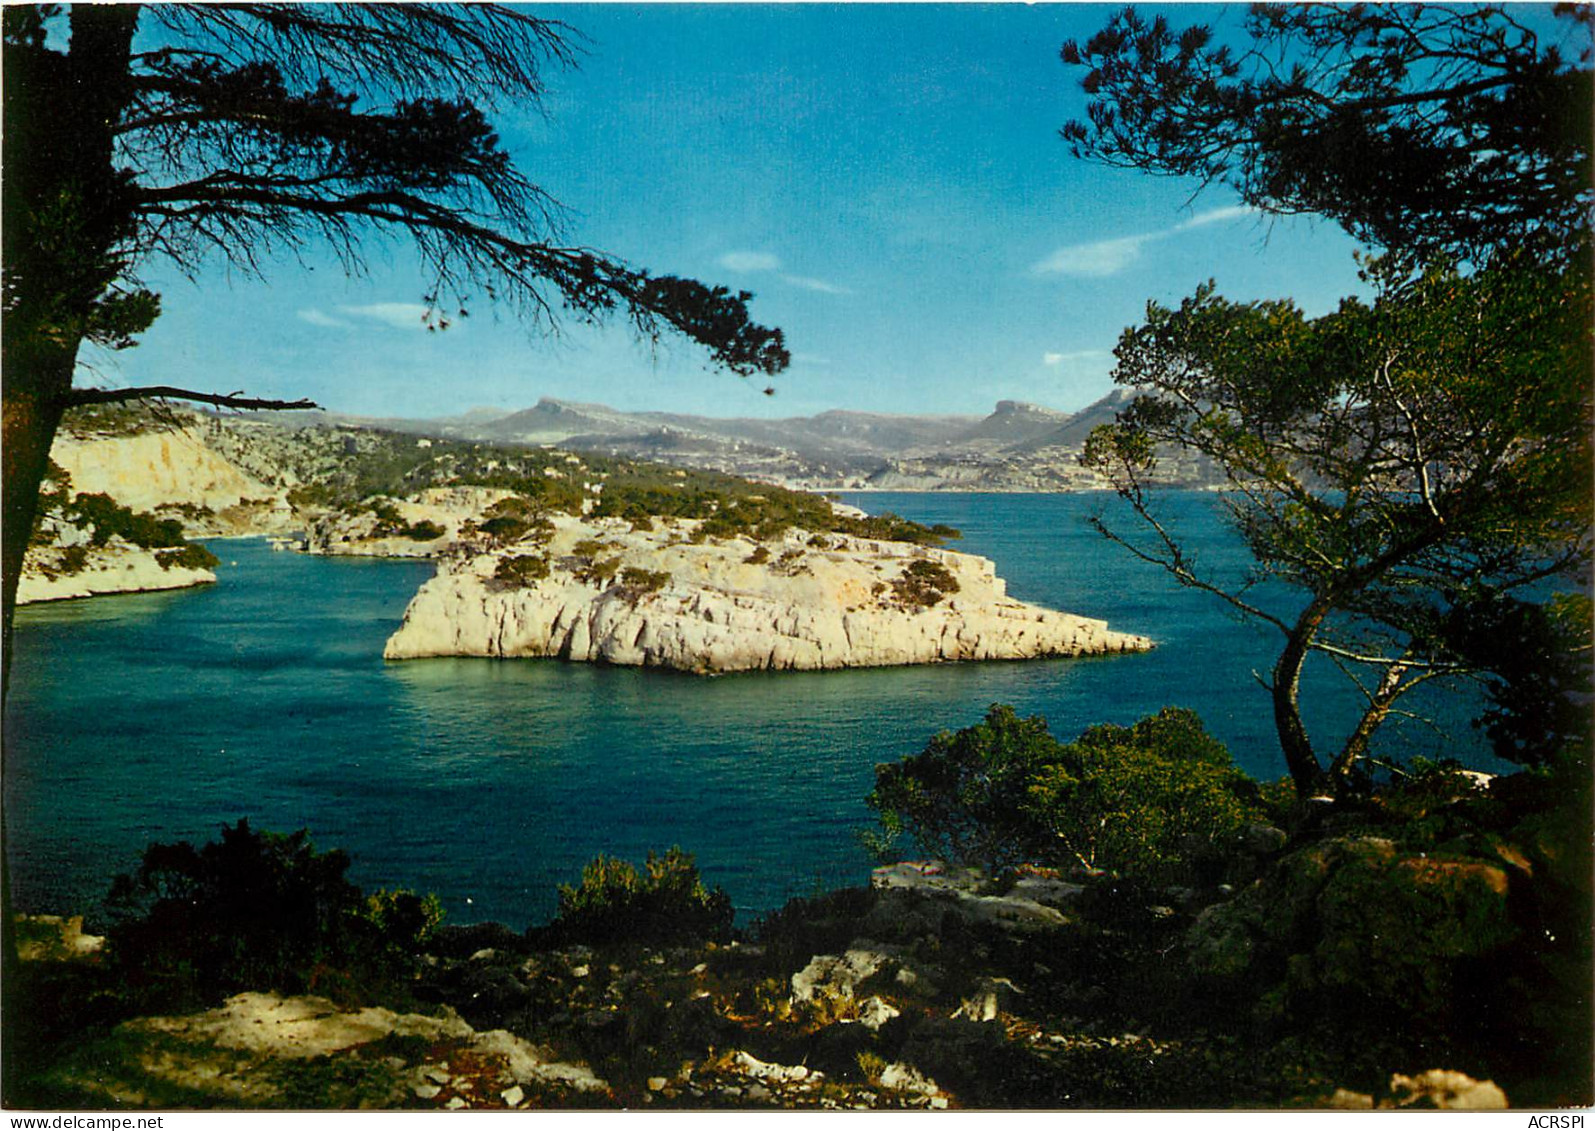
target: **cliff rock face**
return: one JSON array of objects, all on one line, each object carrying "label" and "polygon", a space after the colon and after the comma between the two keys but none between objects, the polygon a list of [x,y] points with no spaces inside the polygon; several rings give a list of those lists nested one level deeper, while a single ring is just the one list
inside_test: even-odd
[{"label": "cliff rock face", "polygon": [[[294,520],[290,507],[277,491],[232,464],[206,444],[199,428],[176,427],[130,434],[60,433],[52,447],[51,459],[68,473],[73,495],[104,494],[132,510],[180,520],[186,537],[225,536],[283,530]],[[118,536],[93,546],[87,533],[57,516],[47,514],[41,520],[46,536],[43,543],[30,548],[19,579],[18,604],[122,593],[182,588],[215,582],[212,570],[162,562],[163,553],[135,546]]]},{"label": "cliff rock face", "polygon": [[30,549],[26,564],[18,579],[18,605],[111,594],[183,588],[216,582],[216,575],[210,570],[176,565],[162,566],[155,552],[114,540],[103,547],[84,547],[84,560],[65,566],[62,546],[49,546]]},{"label": "cliff rock face", "polygon": [[292,513],[279,491],[245,472],[208,446],[197,428],[180,428],[114,436],[75,436],[63,433],[52,447],[51,458],[70,474],[74,493],[104,493],[138,512],[182,508],[185,530],[190,536],[251,534],[285,529],[292,524]]},{"label": "cliff rock face", "polygon": [[547,657],[703,672],[879,666],[961,660],[1019,659],[1143,650],[1152,646],[1147,638],[1110,631],[1104,622],[1049,610],[1009,599],[991,561],[968,554],[840,535],[790,531],[779,541],[760,544],[745,538],[695,541],[695,522],[660,520],[654,530],[633,530],[623,520],[559,518],[544,539],[497,552],[444,558],[435,577],[421,587],[384,652],[389,660],[436,656]]},{"label": "cliff rock face", "polygon": [[414,524],[432,524],[439,532],[435,537],[415,536],[405,533],[383,531],[383,521],[369,510],[352,512],[336,511],[322,515],[308,525],[304,551],[320,555],[397,558],[435,558],[469,535],[470,525],[494,503],[513,494],[508,490],[468,486],[431,487],[404,499],[382,498],[381,503],[395,516],[388,524],[413,528]]}]

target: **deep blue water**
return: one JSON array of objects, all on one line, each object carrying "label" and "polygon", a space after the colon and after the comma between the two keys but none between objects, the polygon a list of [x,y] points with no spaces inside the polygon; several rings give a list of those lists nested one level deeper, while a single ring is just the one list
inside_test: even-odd
[{"label": "deep blue water", "polygon": [[[520,927],[552,913],[555,887],[600,851],[635,859],[677,843],[694,852],[708,881],[726,887],[744,918],[823,885],[863,879],[871,863],[856,841],[876,764],[916,752],[935,731],[975,724],[994,701],[1043,715],[1065,739],[1096,722],[1128,723],[1169,703],[1195,707],[1251,774],[1282,774],[1266,695],[1251,675],[1268,669],[1277,647],[1275,630],[1237,621],[1217,599],[1181,588],[1086,527],[1084,516],[1113,502],[1107,495],[866,495],[849,501],[962,529],[961,549],[993,557],[1013,596],[1094,617],[1159,640],[1156,652],[1110,658],[713,677],[544,661],[438,660],[384,663],[381,648],[431,564],[313,557],[271,552],[261,540],[215,542],[224,564],[215,587],[30,607],[19,611],[7,733],[12,763],[6,784],[15,896],[23,910],[93,913],[115,873],[130,870],[150,840],[205,839],[239,816],[276,831],[309,826],[318,845],[348,850],[356,883],[437,891],[455,922],[494,918]],[[1212,495],[1171,495],[1184,536],[1207,566],[1237,572],[1245,558],[1213,517]],[[1393,736],[1403,753],[1454,754],[1487,765],[1464,721],[1445,734],[1412,725]],[[1317,729],[1351,717],[1353,694],[1315,694]]]}]

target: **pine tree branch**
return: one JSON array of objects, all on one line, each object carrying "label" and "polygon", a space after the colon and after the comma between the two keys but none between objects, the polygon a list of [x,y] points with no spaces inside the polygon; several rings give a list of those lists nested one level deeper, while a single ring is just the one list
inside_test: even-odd
[{"label": "pine tree branch", "polygon": [[269,411],[318,409],[320,405],[308,399],[301,399],[293,401],[244,397],[238,393],[228,394],[205,393],[169,386],[147,386],[124,389],[73,389],[59,399],[65,408],[157,398],[179,399],[233,409]]}]

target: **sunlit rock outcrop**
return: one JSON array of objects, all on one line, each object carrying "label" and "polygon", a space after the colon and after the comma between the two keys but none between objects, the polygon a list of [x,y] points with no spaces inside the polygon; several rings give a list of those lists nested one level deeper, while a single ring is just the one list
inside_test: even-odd
[{"label": "sunlit rock outcrop", "polygon": [[1081,655],[1143,650],[1152,646],[1145,637],[1110,631],[1104,622],[1013,601],[987,558],[896,542],[791,530],[777,540],[702,539],[694,521],[661,519],[641,530],[622,520],[556,517],[541,535],[506,549],[474,554],[467,548],[440,561],[438,574],[418,591],[384,653],[390,660],[440,656],[537,657],[678,669],[702,673],[765,669],[816,669]]}]

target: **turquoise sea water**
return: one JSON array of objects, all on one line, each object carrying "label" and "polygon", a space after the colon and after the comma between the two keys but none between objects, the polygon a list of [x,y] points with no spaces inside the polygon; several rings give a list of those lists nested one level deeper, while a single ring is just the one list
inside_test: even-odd
[{"label": "turquoise sea water", "polygon": [[[93,913],[116,872],[130,870],[149,840],[206,839],[239,816],[270,830],[310,827],[318,845],[348,850],[356,883],[437,891],[454,921],[497,919],[520,927],[552,913],[555,887],[600,851],[635,859],[677,843],[694,852],[707,879],[728,889],[743,919],[821,886],[864,879],[871,864],[853,834],[871,821],[864,803],[876,764],[916,752],[934,731],[975,724],[994,701],[1044,715],[1061,738],[1097,722],[1128,723],[1169,703],[1195,707],[1250,773],[1282,774],[1266,695],[1250,673],[1267,670],[1277,646],[1273,630],[1237,621],[1217,599],[1181,588],[1088,529],[1083,517],[1113,503],[1105,495],[872,495],[849,501],[965,531],[956,548],[993,557],[1013,596],[1108,621],[1159,640],[1154,653],[1093,659],[712,677],[545,661],[439,660],[384,663],[381,648],[431,564],[274,554],[258,539],[213,543],[224,564],[215,587],[30,607],[19,612],[7,735],[12,765],[6,783],[15,895],[23,910]],[[1214,518],[1212,495],[1169,496],[1185,536],[1211,568],[1236,571],[1246,560]],[[1395,736],[1403,753],[1458,754],[1488,765],[1464,718],[1442,732],[1410,725]],[[1326,730],[1356,707],[1354,694],[1339,688],[1308,721]]]}]

